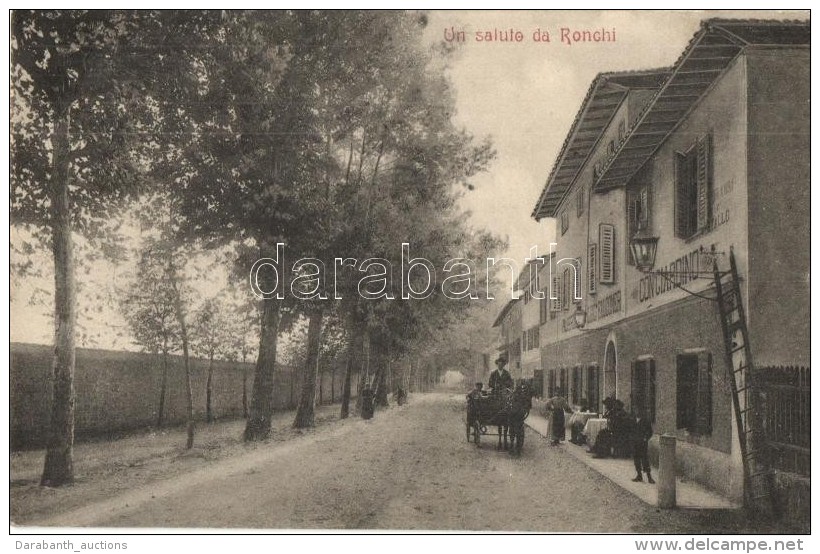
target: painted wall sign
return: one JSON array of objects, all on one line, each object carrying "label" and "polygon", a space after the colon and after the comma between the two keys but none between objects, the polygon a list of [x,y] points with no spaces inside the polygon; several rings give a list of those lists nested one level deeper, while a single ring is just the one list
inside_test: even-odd
[{"label": "painted wall sign", "polygon": [[666,293],[690,282],[698,278],[698,272],[710,270],[706,262],[707,252],[702,252],[700,247],[661,267],[649,274],[643,276],[638,283],[638,298],[641,303]]},{"label": "painted wall sign", "polygon": [[589,305],[587,309],[587,322],[594,322],[621,311],[622,304],[621,299],[621,291],[619,290]]}]

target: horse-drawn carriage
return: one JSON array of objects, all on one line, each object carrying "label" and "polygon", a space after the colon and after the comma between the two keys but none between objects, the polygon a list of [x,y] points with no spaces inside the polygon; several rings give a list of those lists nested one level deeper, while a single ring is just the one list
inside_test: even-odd
[{"label": "horse-drawn carriage", "polygon": [[[524,440],[524,422],[532,405],[532,390],[528,382],[522,380],[512,389],[495,390],[488,394],[478,393],[468,394],[465,426],[468,443],[472,435],[474,444],[479,447],[481,440],[481,435],[498,435],[498,449],[510,450],[511,454],[520,454]],[[488,433],[488,427],[497,427],[497,433]]]}]

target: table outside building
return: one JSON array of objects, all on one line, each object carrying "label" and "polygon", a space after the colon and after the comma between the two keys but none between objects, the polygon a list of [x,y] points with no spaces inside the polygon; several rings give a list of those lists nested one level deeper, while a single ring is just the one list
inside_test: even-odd
[{"label": "table outside building", "polygon": [[595,442],[600,431],[607,428],[608,422],[607,418],[591,418],[586,421],[583,432],[587,439],[587,443],[590,447],[594,446]]}]

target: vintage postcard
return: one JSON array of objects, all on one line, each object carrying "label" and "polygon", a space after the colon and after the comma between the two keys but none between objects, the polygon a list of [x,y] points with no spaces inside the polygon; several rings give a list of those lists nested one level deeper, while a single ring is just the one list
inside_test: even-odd
[{"label": "vintage postcard", "polygon": [[[13,10],[10,14],[10,522],[13,532],[143,529],[158,530],[524,532],[649,534],[800,534],[810,532],[810,13],[806,11],[477,11]],[[18,539],[16,549],[126,549],[126,538],[64,543],[39,536]]]}]

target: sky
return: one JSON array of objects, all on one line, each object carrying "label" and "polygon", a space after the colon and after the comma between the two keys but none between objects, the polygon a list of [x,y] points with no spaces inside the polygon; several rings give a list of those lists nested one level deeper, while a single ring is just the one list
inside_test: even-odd
[{"label": "sky", "polygon": [[[445,39],[445,31],[465,33],[448,69],[456,95],[456,122],[478,137],[490,136],[498,155],[487,171],[472,180],[476,188],[462,197],[463,208],[472,211],[472,226],[487,229],[509,240],[506,254],[521,266],[535,245],[539,255],[548,253],[548,246],[555,238],[553,218],[536,223],[530,215],[591,82],[599,72],[653,68],[672,65],[698,29],[701,20],[711,17],[774,18],[808,18],[808,13],[785,12],[623,11],[432,11],[425,37],[431,43]],[[49,313],[50,298],[42,299],[54,286],[48,255],[42,257],[43,276],[25,281],[12,280],[10,309],[11,341],[51,344],[52,330]],[[79,321],[89,342],[81,345],[105,348],[134,348],[121,335],[125,322],[114,312],[88,318],[81,312]],[[77,277],[87,291],[113,294],[126,269],[99,263]],[[566,44],[561,31],[606,30],[613,39],[606,42]],[[521,32],[522,42],[476,41],[476,32],[491,32]],[[550,42],[532,40],[534,31],[549,32]]]},{"label": "sky", "polygon": [[[532,246],[537,245],[539,255],[548,253],[548,246],[555,238],[555,221],[550,218],[536,223],[530,216],[560,149],[592,81],[599,72],[646,69],[673,65],[699,27],[701,20],[713,17],[742,18],[809,18],[807,13],[767,11],[438,11],[432,13],[427,33],[430,40],[444,40],[445,30],[464,31],[464,41],[449,72],[457,94],[457,120],[477,136],[491,136],[498,155],[490,170],[473,181],[477,188],[463,199],[465,207],[473,212],[473,222],[509,239],[507,255],[522,265]],[[614,42],[568,44],[561,41],[561,28],[573,31],[605,29],[614,33]],[[520,43],[476,41],[476,32],[520,30],[524,38]],[[549,32],[550,42],[534,42],[533,33],[538,30]]]}]

